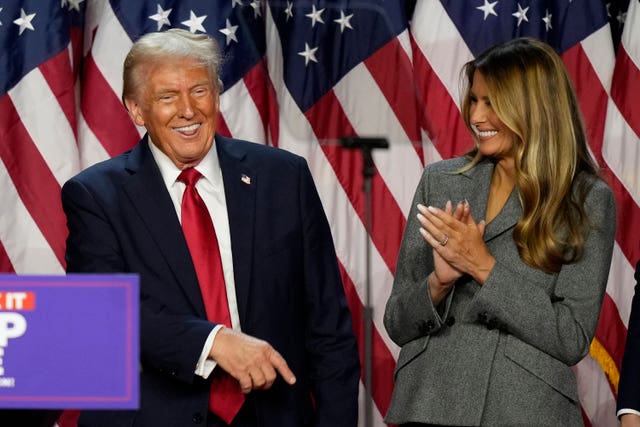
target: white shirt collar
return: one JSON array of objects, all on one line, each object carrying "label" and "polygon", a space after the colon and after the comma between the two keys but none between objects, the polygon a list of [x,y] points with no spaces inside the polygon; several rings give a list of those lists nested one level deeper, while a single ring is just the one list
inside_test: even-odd
[{"label": "white shirt collar", "polygon": [[[209,151],[196,167],[195,167],[214,188],[220,188],[222,185],[222,179],[220,166],[214,139],[214,141]],[[149,138],[149,147],[154,158],[158,166],[164,182],[167,188],[171,188],[176,182],[181,171],[166,154],[159,149]]]}]

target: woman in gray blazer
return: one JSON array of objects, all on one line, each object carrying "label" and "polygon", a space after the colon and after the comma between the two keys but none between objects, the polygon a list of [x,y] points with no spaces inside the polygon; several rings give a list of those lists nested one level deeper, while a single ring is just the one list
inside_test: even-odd
[{"label": "woman in gray blazer", "polygon": [[595,331],[609,270],[614,239],[616,211],[612,191],[598,176],[597,168],[590,156],[576,96],[561,59],[546,43],[524,37],[495,46],[464,66],[466,87],[462,104],[463,119],[475,138],[475,148],[466,156],[435,163],[426,167],[416,192],[404,234],[392,293],[387,303],[384,319],[388,334],[401,348],[395,374],[395,388],[386,421],[393,424],[476,426],[582,426],[575,376],[570,368],[587,354]]}]

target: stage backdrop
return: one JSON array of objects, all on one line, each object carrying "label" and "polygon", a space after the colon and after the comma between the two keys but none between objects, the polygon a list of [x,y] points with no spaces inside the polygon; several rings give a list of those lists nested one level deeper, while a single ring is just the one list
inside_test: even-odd
[{"label": "stage backdrop", "polygon": [[[63,183],[83,168],[127,150],[137,142],[143,131],[133,126],[120,102],[122,62],[133,41],[143,33],[176,27],[216,37],[226,56],[221,75],[224,84],[219,133],[287,149],[307,158],[330,221],[347,294],[362,349],[362,315],[365,290],[365,241],[371,245],[371,301],[374,308],[373,375],[374,426],[382,426],[393,386],[392,370],[399,351],[386,335],[382,323],[383,308],[391,288],[401,236],[414,190],[425,164],[464,153],[472,143],[459,114],[459,72],[463,64],[494,43],[525,35],[541,38],[554,46],[563,58],[575,83],[587,125],[591,149],[613,189],[618,206],[618,229],[609,283],[597,334],[588,357],[576,366],[585,420],[589,426],[615,426],[614,404],[633,287],[632,263],[640,257],[640,103],[640,2],[608,4],[601,0],[444,0],[290,1],[222,0],[206,2],[194,0],[0,0],[0,271],[22,274],[63,273],[66,229],[58,193]],[[373,152],[377,173],[373,180],[372,227],[368,236],[364,224],[365,208],[360,154],[337,147],[334,139],[344,136],[385,136],[390,142],[389,150]]]}]

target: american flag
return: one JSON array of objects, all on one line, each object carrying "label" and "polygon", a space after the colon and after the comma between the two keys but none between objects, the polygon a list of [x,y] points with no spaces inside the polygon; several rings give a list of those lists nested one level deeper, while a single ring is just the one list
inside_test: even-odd
[{"label": "american flag", "polygon": [[[120,102],[122,62],[133,41],[143,33],[176,27],[213,36],[224,50],[225,60],[221,75],[225,90],[221,96],[219,133],[287,149],[307,159],[329,218],[356,333],[362,348],[364,338],[363,313],[366,292],[365,243],[370,247],[370,303],[373,308],[372,363],[373,426],[382,426],[393,386],[393,370],[399,349],[388,339],[382,324],[383,307],[390,293],[401,236],[416,185],[425,164],[464,153],[472,143],[459,114],[460,66],[491,45],[518,36],[533,36],[549,42],[561,54],[574,81],[586,121],[591,149],[616,195],[619,226],[608,288],[597,333],[589,355],[575,367],[586,425],[615,426],[615,398],[633,287],[633,266],[640,255],[640,103],[640,0],[609,5],[600,0],[414,0],[305,0],[285,1],[229,0],[210,2],[191,0],[0,0],[0,234],[0,272],[63,274],[65,225],[59,199],[61,184],[83,168],[133,147],[144,132],[132,124]],[[387,137],[390,149],[373,151],[376,173],[372,181],[371,228],[366,232],[361,153],[340,147],[335,141],[342,136]],[[616,53],[617,29],[624,23],[624,27]],[[361,387],[361,400],[370,392]]]}]

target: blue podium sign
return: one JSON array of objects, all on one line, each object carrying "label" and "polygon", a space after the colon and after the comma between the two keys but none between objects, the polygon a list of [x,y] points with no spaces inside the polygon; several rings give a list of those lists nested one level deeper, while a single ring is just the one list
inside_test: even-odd
[{"label": "blue podium sign", "polygon": [[131,409],[139,407],[139,280],[137,275],[100,275],[24,276],[0,274],[0,408],[77,409]]}]

